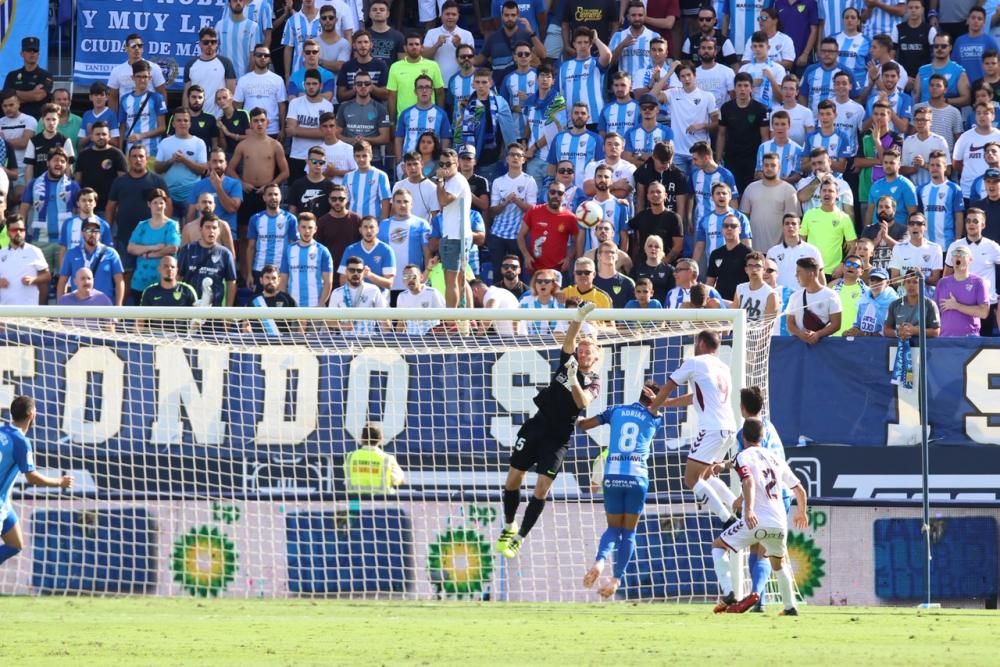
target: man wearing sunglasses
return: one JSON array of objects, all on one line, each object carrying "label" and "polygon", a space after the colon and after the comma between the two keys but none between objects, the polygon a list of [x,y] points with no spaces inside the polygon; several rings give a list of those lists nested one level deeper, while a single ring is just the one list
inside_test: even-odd
[{"label": "man wearing sunglasses", "polygon": [[889,267],[891,278],[895,280],[915,269],[923,272],[929,297],[933,294],[933,287],[941,277],[943,268],[943,251],[940,245],[926,238],[927,220],[924,212],[916,211],[909,215],[907,223],[908,239],[893,246]]},{"label": "man wearing sunglasses", "polygon": [[188,92],[192,85],[199,85],[203,89],[205,98],[203,112],[216,118],[220,112],[215,102],[215,92],[223,86],[231,91],[235,91],[237,71],[229,58],[219,55],[218,51],[219,39],[218,33],[214,28],[206,27],[199,30],[199,56],[189,61],[184,68],[183,79],[185,83],[183,98],[186,104],[189,98]]},{"label": "man wearing sunglasses", "polygon": [[843,277],[830,286],[840,299],[842,317],[840,329],[833,336],[844,336],[849,329],[853,328],[857,315],[860,299],[868,293],[868,288],[862,279],[863,268],[861,258],[853,254],[845,257],[844,264]]},{"label": "man wearing sunglasses", "polygon": [[[134,33],[127,36],[123,44],[123,49],[127,56],[126,62],[116,65],[111,71],[107,83],[109,91],[108,106],[117,113],[120,99],[126,94],[133,91],[135,86],[132,76],[132,64],[144,59],[144,42],[141,35]],[[161,68],[150,61],[146,61],[151,67],[151,85],[165,100],[167,93],[165,78]]]},{"label": "man wearing sunglasses", "polygon": [[237,82],[234,99],[239,108],[247,111],[259,107],[266,111],[269,120],[267,134],[278,139],[287,114],[288,99],[284,83],[280,77],[269,69],[272,59],[270,48],[264,43],[257,43],[252,50],[252,70],[241,76]]},{"label": "man wearing sunglasses", "polygon": [[568,271],[575,255],[568,249],[576,247],[575,239],[580,232],[573,212],[562,207],[567,187],[558,181],[553,181],[548,187],[546,194],[546,203],[533,206],[524,213],[517,237],[517,243],[529,271],[552,269],[562,272]]}]

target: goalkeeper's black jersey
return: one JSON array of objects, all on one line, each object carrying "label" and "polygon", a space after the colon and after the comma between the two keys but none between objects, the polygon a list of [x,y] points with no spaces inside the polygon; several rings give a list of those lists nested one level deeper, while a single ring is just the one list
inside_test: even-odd
[{"label": "goalkeeper's black jersey", "polygon": [[[568,426],[572,427],[581,411],[577,406],[570,391],[564,385],[567,375],[566,362],[573,356],[561,350],[559,364],[548,385],[539,391],[534,400],[540,415],[551,421],[553,427],[562,428]],[[600,390],[600,379],[598,374],[592,371],[585,374],[577,369],[577,375],[580,386],[586,392],[590,393],[595,399]]]}]

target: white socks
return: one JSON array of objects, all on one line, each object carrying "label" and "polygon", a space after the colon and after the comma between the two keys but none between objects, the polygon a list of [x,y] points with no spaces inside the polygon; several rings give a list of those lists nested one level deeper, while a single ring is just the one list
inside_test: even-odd
[{"label": "white socks", "polygon": [[715,570],[721,593],[724,596],[733,591],[732,578],[728,550],[724,548],[712,548],[712,556]]},{"label": "white socks", "polygon": [[780,593],[782,597],[784,608],[789,609],[796,608],[791,570],[785,564],[782,569],[775,572]]},{"label": "white socks", "polygon": [[701,479],[694,485],[693,490],[696,496],[704,497],[710,509],[724,522],[729,520],[732,515],[730,508],[731,504],[735,497],[722,481],[715,477],[713,477],[708,480]]}]

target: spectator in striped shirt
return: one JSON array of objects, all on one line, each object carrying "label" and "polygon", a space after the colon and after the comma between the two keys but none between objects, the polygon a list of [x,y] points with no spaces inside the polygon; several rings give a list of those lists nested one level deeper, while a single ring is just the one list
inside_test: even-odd
[{"label": "spectator in striped shirt", "polygon": [[329,250],[317,242],[314,238],[317,227],[315,215],[303,212],[299,217],[299,241],[287,247],[283,256],[280,270],[281,274],[279,290],[289,292],[301,307],[321,307],[327,305],[333,284],[333,265]]},{"label": "spectator in striped shirt", "polygon": [[258,285],[264,266],[280,263],[287,246],[298,240],[298,223],[294,215],[281,208],[281,187],[272,183],[264,188],[263,197],[266,208],[249,219],[246,251],[250,261],[245,263],[246,268],[244,278],[246,285],[251,288]]},{"label": "spectator in striped shirt", "polygon": [[257,22],[249,18],[245,12],[246,0],[228,0],[228,14],[218,21],[215,27],[219,41],[219,50],[221,54],[232,62],[237,78],[250,70],[250,55],[254,45],[262,42],[264,37],[263,30]]},{"label": "spectator in striped shirt", "polygon": [[354,144],[354,159],[357,165],[357,169],[349,172],[343,177],[343,183],[347,188],[350,194],[350,199],[354,204],[354,210],[362,216],[372,216],[382,219],[388,217],[389,213],[391,192],[388,175],[381,170],[371,166],[372,156],[372,146],[367,140],[361,139]]}]

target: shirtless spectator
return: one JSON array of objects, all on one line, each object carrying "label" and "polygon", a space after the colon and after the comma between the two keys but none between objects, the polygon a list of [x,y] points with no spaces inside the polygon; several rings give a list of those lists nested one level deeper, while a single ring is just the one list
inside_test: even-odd
[{"label": "shirtless spectator", "polygon": [[[215,214],[216,205],[214,196],[209,192],[203,192],[198,195],[197,201],[188,209],[193,208],[194,218],[185,224],[182,230],[181,247],[201,240],[201,218],[209,213]],[[235,250],[230,225],[219,217],[219,233],[216,241],[230,250],[235,255]]]},{"label": "shirtless spectator", "polygon": [[[250,129],[246,138],[237,145],[233,158],[229,165],[228,174],[241,179],[243,184],[243,202],[238,215],[238,228],[239,250],[237,254],[241,263],[247,260],[246,246],[246,232],[250,218],[266,207],[263,198],[263,191],[267,185],[274,183],[280,185],[289,179],[289,166],[281,143],[267,135],[268,119],[266,111],[258,107],[250,111]],[[242,174],[238,171],[242,165]]]}]

